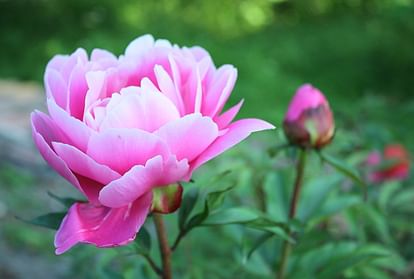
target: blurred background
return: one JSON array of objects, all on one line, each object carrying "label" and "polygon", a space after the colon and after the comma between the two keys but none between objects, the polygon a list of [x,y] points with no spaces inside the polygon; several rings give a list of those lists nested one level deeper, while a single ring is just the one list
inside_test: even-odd
[{"label": "blurred background", "polygon": [[[62,195],[74,195],[74,191],[45,165],[32,144],[29,123],[29,113],[35,109],[45,110],[42,80],[46,63],[56,54],[69,54],[81,46],[89,52],[94,48],[104,48],[120,56],[130,41],[143,34],[149,33],[182,46],[200,45],[209,51],[216,65],[234,64],[239,70],[238,81],[229,104],[234,104],[243,97],[246,101],[239,117],[256,117],[265,119],[280,127],[289,101],[296,89],[303,83],[311,83],[325,93],[331,104],[337,121],[338,135],[331,152],[342,152],[380,150],[389,143],[400,143],[414,155],[414,0],[309,0],[305,1],[271,0],[232,0],[209,1],[170,0],[148,1],[129,0],[71,1],[45,0],[0,0],[0,278],[98,278],[87,274],[89,266],[82,266],[86,261],[96,268],[125,266],[113,260],[117,254],[108,250],[102,252],[90,247],[76,248],[72,254],[55,257],[53,250],[53,231],[35,227],[17,220],[15,216],[27,219],[58,209],[59,205],[46,194],[49,190]],[[396,228],[390,224],[389,233],[405,230],[404,239],[408,251],[402,251],[400,239],[386,243],[401,259],[399,271],[385,272],[386,276],[373,278],[413,278],[402,276],[413,269],[414,247],[412,219],[414,203],[413,182],[409,180],[404,182],[407,193],[403,202],[413,205]],[[280,134],[270,133],[243,144],[211,165],[212,170],[233,156],[239,156],[252,145],[258,144],[263,148],[282,142]],[[203,272],[208,268],[199,266],[199,270],[177,278],[234,278],[222,275],[206,276]],[[200,229],[200,239],[223,239],[206,229]],[[228,247],[235,247],[230,240],[224,237],[223,254]],[[219,259],[229,257],[216,251],[206,251]],[[106,269],[98,276],[116,276]],[[246,278],[259,278],[263,275],[246,273]],[[383,223],[390,216],[384,213],[380,216]],[[130,265],[140,260],[135,258]]]}]

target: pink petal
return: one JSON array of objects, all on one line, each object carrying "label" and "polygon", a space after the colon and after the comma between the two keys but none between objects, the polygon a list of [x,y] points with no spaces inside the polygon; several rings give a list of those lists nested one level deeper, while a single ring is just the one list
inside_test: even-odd
[{"label": "pink petal", "polygon": [[243,104],[244,100],[241,100],[238,104],[230,108],[230,109],[218,116],[214,119],[220,130],[226,128],[233,120],[239,111],[241,107]]},{"label": "pink petal", "polygon": [[65,111],[61,108],[57,106],[53,100],[48,99],[47,103],[49,112],[52,118],[65,134],[71,141],[73,145],[82,151],[85,151],[90,137],[93,132],[90,128],[85,125],[82,121],[71,116]]},{"label": "pink petal", "polygon": [[233,123],[228,126],[228,131],[223,135],[216,139],[208,148],[208,149],[199,156],[194,163],[191,164],[191,172],[197,168],[206,162],[222,153],[232,147],[246,138],[253,132],[270,129],[274,129],[274,126],[262,120],[256,119],[243,119]]},{"label": "pink petal", "polygon": [[69,82],[69,109],[72,116],[82,121],[84,111],[85,101],[85,96],[88,89],[85,76],[85,72],[86,70],[84,64],[78,63],[73,69],[70,75]]},{"label": "pink petal", "polygon": [[[164,68],[158,65],[156,65],[154,69],[155,75],[157,80],[158,88],[159,86],[161,92],[172,101],[175,106],[179,109],[180,114],[183,114],[183,101],[180,93],[176,90],[176,86],[173,82],[170,76],[165,70]],[[152,83],[148,80],[144,79],[141,83],[142,88],[144,89],[144,84]]]},{"label": "pink petal", "polygon": [[116,208],[124,206],[130,203],[153,188],[174,183],[180,180],[187,174],[189,167],[187,161],[185,160],[178,162],[174,156],[170,157],[165,163],[161,156],[157,156],[147,161],[146,166],[136,165],[121,178],[110,183],[102,189],[99,195],[99,200],[103,205]]},{"label": "pink petal", "polygon": [[100,131],[112,128],[135,128],[150,132],[154,131],[165,124],[180,117],[179,113],[173,103],[165,96],[159,92],[149,91],[144,92],[137,87],[127,87],[121,91],[121,93],[115,101],[115,105],[112,105],[112,98],[107,107],[107,114],[100,126]]},{"label": "pink petal", "polygon": [[213,117],[223,109],[224,105],[228,99],[234,87],[237,77],[237,70],[233,66],[229,65],[224,65],[217,70],[212,80],[209,85],[205,100],[203,103],[203,114]]},{"label": "pink petal", "polygon": [[59,141],[64,139],[60,132],[58,127],[52,122],[48,116],[40,112],[35,111],[31,116],[32,132],[34,141],[43,158],[44,158],[53,169],[77,188],[83,193],[83,191],[77,179],[74,175],[70,170],[67,165],[53,150],[51,146],[51,141]]},{"label": "pink petal", "polygon": [[109,129],[91,137],[88,147],[87,154],[97,162],[107,166],[122,175],[134,166],[137,165],[144,165],[149,159],[159,155],[165,156],[168,152],[167,146],[165,144],[160,138],[150,133],[136,129]]},{"label": "pink petal", "polygon": [[56,104],[60,107],[64,109],[66,109],[67,105],[67,100],[68,90],[66,81],[63,78],[61,74],[57,71],[53,69],[47,69],[46,71],[44,80],[47,97],[53,99]]},{"label": "pink petal", "polygon": [[201,114],[189,114],[177,120],[169,122],[158,130],[156,134],[165,140],[171,152],[176,155],[178,160],[186,159],[190,162],[202,152],[215,140],[218,135],[218,130],[217,125],[213,122],[211,118],[201,116]]},{"label": "pink petal", "polygon": [[144,54],[150,49],[154,46],[154,39],[151,35],[147,34],[142,36],[141,36],[131,42],[127,47],[125,51],[125,56],[135,57],[139,57]]},{"label": "pink petal", "polygon": [[72,146],[63,143],[53,142],[54,149],[60,158],[64,160],[69,168],[74,172],[78,174],[96,181],[104,185],[109,183],[114,180],[118,179],[122,176],[105,165],[99,164],[87,155],[76,148]]},{"label": "pink petal", "polygon": [[59,229],[56,234],[55,239],[56,254],[62,254],[79,242],[91,244],[100,247],[111,247],[124,245],[134,240],[136,234],[145,221],[151,205],[153,195],[149,192],[138,200],[130,205],[117,209],[113,209],[105,207],[82,203],[77,203],[72,206],[63,220]]}]

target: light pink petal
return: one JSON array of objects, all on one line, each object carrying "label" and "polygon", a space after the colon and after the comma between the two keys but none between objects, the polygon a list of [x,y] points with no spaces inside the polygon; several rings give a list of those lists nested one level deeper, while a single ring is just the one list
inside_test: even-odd
[{"label": "light pink petal", "polygon": [[66,55],[55,55],[48,63],[46,67],[46,71],[50,70],[48,69],[53,69],[59,72],[60,70],[63,66],[68,58],[68,56]]},{"label": "light pink petal", "polygon": [[[180,113],[182,113],[183,106],[183,102],[182,98],[180,94],[176,89],[176,85],[174,84],[172,79],[162,66],[156,65],[154,69],[157,82],[159,88],[162,93],[172,101],[175,106],[179,109]],[[141,84],[142,88],[144,89],[145,84],[149,83],[151,81],[143,81]]]},{"label": "light pink petal", "polygon": [[56,254],[62,254],[78,243],[85,243],[94,245],[98,247],[111,247],[124,245],[132,241],[143,224],[149,212],[152,201],[152,193],[149,192],[133,203],[127,206],[121,208],[115,209],[83,203],[77,203],[72,206],[63,220],[56,234],[55,239]]},{"label": "light pink petal", "polygon": [[110,183],[102,189],[99,195],[99,200],[103,205],[116,208],[124,206],[132,202],[139,197],[155,187],[167,185],[181,180],[188,173],[189,166],[186,160],[183,160],[179,162],[172,156],[165,162],[161,156],[156,156],[148,161],[144,166],[139,165],[134,167],[121,178]]},{"label": "light pink petal", "polygon": [[229,65],[224,65],[217,70],[214,76],[209,85],[205,99],[203,103],[203,114],[213,117],[220,113],[229,97],[234,87],[237,77],[237,70],[233,66]]},{"label": "light pink petal", "polygon": [[218,136],[218,128],[211,118],[201,116],[201,114],[189,114],[177,120],[168,123],[157,131],[156,134],[165,140],[172,154],[176,155],[178,160],[186,159],[190,162],[206,149]]},{"label": "light pink petal", "polygon": [[70,78],[72,72],[74,68],[77,64],[81,64],[84,65],[88,62],[88,58],[87,54],[85,50],[81,48],[78,48],[75,52],[68,56],[65,62],[62,66],[59,71],[66,82],[68,82]]},{"label": "light pink petal", "polygon": [[164,95],[157,91],[146,91],[144,92],[137,87],[129,87],[122,90],[115,100],[116,104],[112,105],[112,98],[108,105],[107,114],[100,126],[101,131],[112,128],[135,128],[150,132],[154,131],[165,124],[180,117],[179,113],[173,103]]},{"label": "light pink petal", "polygon": [[144,165],[149,159],[159,155],[166,156],[168,152],[168,149],[164,142],[158,137],[150,133],[135,129],[109,129],[91,137],[88,147],[87,154],[97,162],[107,166],[122,175],[134,166],[137,165]]},{"label": "light pink petal", "polygon": [[65,144],[54,142],[53,145],[54,149],[60,158],[64,160],[69,168],[75,173],[91,179],[96,181],[104,185],[109,183],[114,180],[119,179],[121,175],[104,165],[98,163],[84,153],[72,146]]},{"label": "light pink petal", "polygon": [[220,115],[221,116],[216,116],[216,118],[214,120],[218,126],[220,130],[226,128],[233,120],[239,111],[241,107],[243,104],[244,100],[241,100],[238,104],[232,107],[228,110]]},{"label": "light pink petal", "polygon": [[66,81],[63,78],[61,74],[57,71],[53,69],[47,69],[46,71],[44,80],[47,97],[53,100],[60,107],[64,109],[66,109],[67,105],[67,100],[68,90]]},{"label": "light pink petal", "polygon": [[91,71],[86,73],[86,79],[89,90],[87,92],[85,99],[85,110],[88,110],[90,106],[98,100],[100,99],[104,99],[106,92],[107,83],[106,82],[106,75],[104,71]]},{"label": "light pink petal", "polygon": [[243,119],[233,123],[228,126],[228,131],[223,135],[216,139],[206,151],[197,158],[195,162],[191,164],[191,172],[197,168],[206,162],[222,153],[232,147],[246,138],[253,132],[270,129],[274,129],[274,126],[262,120],[256,119]]},{"label": "light pink petal", "polygon": [[113,67],[117,65],[117,57],[110,52],[106,50],[100,49],[94,49],[91,54],[91,61],[96,62],[97,62],[102,66],[105,68]]},{"label": "light pink petal", "polygon": [[49,112],[52,118],[55,122],[70,140],[73,145],[82,151],[86,151],[86,149],[90,137],[94,132],[81,121],[71,116],[65,111],[61,108],[56,105],[52,100],[48,99],[47,103]]},{"label": "light pink petal", "polygon": [[151,35],[147,34],[142,36],[141,36],[131,42],[127,47],[125,51],[125,56],[128,57],[139,57],[146,53],[146,52],[154,46],[154,39]]},{"label": "light pink petal", "polygon": [[40,112],[34,112],[31,116],[32,132],[33,138],[36,145],[39,151],[42,156],[54,170],[82,192],[83,194],[83,191],[77,179],[74,175],[70,170],[67,165],[54,151],[51,146],[51,141],[59,141],[64,140],[64,138],[59,131],[59,128],[50,120],[49,116]]}]

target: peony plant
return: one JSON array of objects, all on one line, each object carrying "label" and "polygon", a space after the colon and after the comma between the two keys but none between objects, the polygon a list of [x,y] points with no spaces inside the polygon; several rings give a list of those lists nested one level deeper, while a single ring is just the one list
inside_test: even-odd
[{"label": "peony plant", "polygon": [[[131,42],[126,49],[124,54],[118,57],[105,50],[94,49],[89,58],[84,49],[79,49],[70,55],[57,55],[48,63],[44,77],[48,114],[38,111],[32,112],[31,121],[34,141],[39,151],[48,164],[85,196],[87,202],[77,202],[72,205],[60,225],[55,237],[56,254],[62,254],[79,242],[102,247],[110,247],[124,245],[132,241],[150,212],[169,213],[180,207],[182,188],[180,182],[189,180],[193,172],[205,163],[238,143],[254,132],[274,128],[271,124],[259,119],[245,119],[234,121],[243,101],[225,111],[224,107],[235,85],[237,70],[231,65],[216,67],[207,51],[200,47],[180,47],[165,40],[156,40],[150,35],[144,35]],[[161,217],[157,217],[158,230],[162,226]]]}]

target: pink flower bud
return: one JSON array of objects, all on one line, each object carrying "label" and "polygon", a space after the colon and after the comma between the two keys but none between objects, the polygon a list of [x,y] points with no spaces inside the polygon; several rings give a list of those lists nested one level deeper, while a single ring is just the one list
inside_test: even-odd
[{"label": "pink flower bud", "polygon": [[320,148],[330,143],[333,137],[335,129],[333,115],[328,102],[325,97],[320,91],[309,84],[305,84],[299,88],[290,103],[283,124],[284,131],[289,141],[293,144],[303,147],[307,147]]}]

